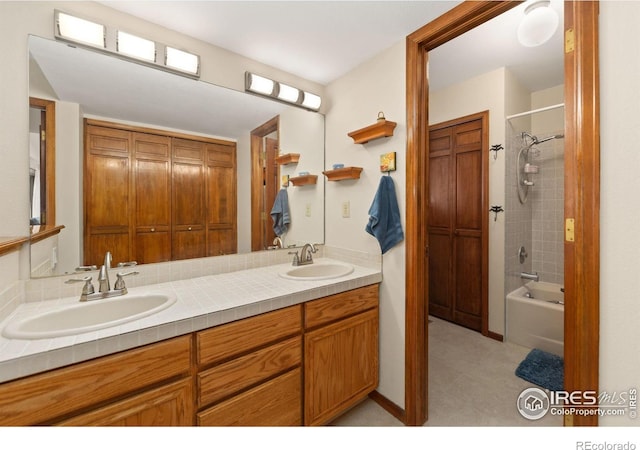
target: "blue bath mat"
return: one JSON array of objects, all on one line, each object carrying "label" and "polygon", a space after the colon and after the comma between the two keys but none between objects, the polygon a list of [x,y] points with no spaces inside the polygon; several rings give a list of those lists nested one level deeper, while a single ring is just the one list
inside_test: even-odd
[{"label": "blue bath mat", "polygon": [[564,362],[562,357],[537,349],[533,349],[519,365],[515,372],[517,376],[525,380],[552,391],[564,390]]}]

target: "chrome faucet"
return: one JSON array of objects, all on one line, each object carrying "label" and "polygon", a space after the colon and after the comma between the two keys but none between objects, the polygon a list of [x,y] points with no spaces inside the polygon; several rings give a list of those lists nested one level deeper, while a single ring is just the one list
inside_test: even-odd
[{"label": "chrome faucet", "polygon": [[[99,299],[108,298],[124,295],[128,292],[124,282],[123,277],[131,275],[136,275],[140,272],[134,271],[124,273],[120,272],[116,273],[117,279],[113,289],[110,286],[109,275],[108,271],[111,267],[112,258],[110,251],[105,254],[104,264],[101,266],[98,277],[99,287],[98,292],[96,292],[92,283],[92,278],[88,276],[78,279],[68,279],[65,283],[70,283],[83,282],[84,284],[80,299],[81,302]],[[117,267],[134,266],[138,263],[135,262],[119,263]]]},{"label": "chrome faucet", "polygon": [[276,236],[273,241],[273,245],[266,248],[269,250],[277,249],[281,249],[285,246],[283,246],[283,242],[280,236]]},{"label": "chrome faucet", "polygon": [[521,279],[525,279],[532,280],[538,282],[539,280],[539,276],[537,272],[532,273],[526,272],[522,272],[520,273],[520,277]]},{"label": "chrome faucet", "polygon": [[314,244],[306,243],[302,248],[300,253],[300,257],[297,265],[304,265],[313,263],[312,254],[317,252],[317,249]]},{"label": "chrome faucet", "polygon": [[103,265],[101,266],[98,278],[99,284],[99,290],[98,288],[99,293],[105,293],[111,290],[108,271],[111,267],[111,261],[112,259],[111,254],[108,250],[105,255]]}]

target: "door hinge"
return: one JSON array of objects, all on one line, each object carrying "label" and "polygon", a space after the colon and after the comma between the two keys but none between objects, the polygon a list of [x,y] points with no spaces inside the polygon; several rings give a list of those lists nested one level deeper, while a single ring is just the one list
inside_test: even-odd
[{"label": "door hinge", "polygon": [[41,130],[41,141],[46,141],[46,132],[45,130]]},{"label": "door hinge", "polygon": [[575,220],[572,218],[567,218],[565,222],[565,240],[568,242],[574,242],[575,240]]},{"label": "door hinge", "polygon": [[570,53],[574,51],[575,47],[575,36],[574,29],[570,28],[565,31],[565,53]]}]

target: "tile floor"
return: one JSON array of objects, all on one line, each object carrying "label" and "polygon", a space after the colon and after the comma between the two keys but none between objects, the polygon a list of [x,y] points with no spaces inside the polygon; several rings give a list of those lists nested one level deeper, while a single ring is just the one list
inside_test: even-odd
[{"label": "tile floor", "polygon": [[[424,426],[562,426],[562,418],[548,414],[540,420],[532,421],[523,418],[516,409],[516,400],[522,390],[534,385],[515,376],[514,371],[531,349],[514,344],[499,342],[467,329],[433,317],[429,326],[429,419]],[[333,422],[334,426],[404,426],[400,422],[373,401],[368,399]]]}]

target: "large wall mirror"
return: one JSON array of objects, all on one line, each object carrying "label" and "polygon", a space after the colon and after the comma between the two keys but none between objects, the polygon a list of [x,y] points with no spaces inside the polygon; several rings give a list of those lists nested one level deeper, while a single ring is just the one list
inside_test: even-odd
[{"label": "large wall mirror", "polygon": [[[268,137],[276,140],[279,154],[300,154],[298,163],[276,166],[278,181],[284,175],[295,176],[302,171],[320,175],[316,185],[299,187],[288,185],[278,187],[287,190],[290,212],[290,224],[282,239],[284,247],[324,242],[324,180],[321,174],[324,167],[324,115],[245,93],[169,73],[98,52],[35,36],[29,36],[30,67],[29,78],[29,98],[55,101],[55,184],[56,226],[60,227],[60,233],[31,243],[31,277],[63,275],[73,273],[84,264],[83,251],[83,191],[84,120],[103,121],[182,134],[235,141],[237,154],[237,253],[252,252],[253,202],[256,174],[263,171],[252,167],[252,132],[275,120],[278,132]],[[272,206],[263,201],[263,226],[272,227],[270,212]]]}]

